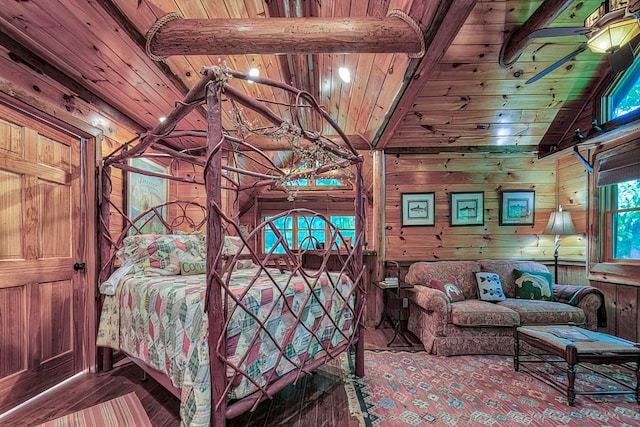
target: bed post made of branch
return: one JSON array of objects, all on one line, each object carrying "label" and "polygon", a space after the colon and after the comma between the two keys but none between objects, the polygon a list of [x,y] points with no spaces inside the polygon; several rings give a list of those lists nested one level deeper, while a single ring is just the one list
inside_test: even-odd
[{"label": "bed post made of branch", "polygon": [[364,352],[365,348],[364,337],[365,331],[363,311],[365,306],[365,297],[364,286],[362,282],[363,274],[363,258],[362,254],[364,241],[364,229],[363,178],[362,170],[363,164],[361,156],[356,164],[356,173],[355,186],[356,196],[354,201],[356,214],[355,225],[357,232],[357,236],[354,249],[355,253],[355,275],[354,279],[360,288],[357,293],[359,297],[356,300],[356,314],[358,321],[356,326],[358,339],[356,347],[355,375],[361,377],[365,375],[364,368]]},{"label": "bed post made of branch", "polygon": [[[103,166],[101,176],[101,186],[102,188],[100,210],[100,264],[102,268],[99,273],[99,284],[107,279],[112,271],[107,271],[106,266],[111,254],[112,240],[110,232],[110,197],[112,189],[111,174],[111,168],[108,166]],[[102,357],[102,369],[105,371],[111,371],[113,364],[113,350],[109,348],[102,348],[99,350]],[[99,301],[98,313],[102,312],[102,297]]]},{"label": "bed post made of branch", "polygon": [[222,152],[218,147],[222,140],[221,95],[220,88],[216,82],[212,81],[206,88],[207,122],[208,127],[207,138],[207,162],[205,168],[205,182],[208,214],[207,219],[207,297],[206,306],[208,322],[208,339],[210,366],[212,404],[211,411],[210,425],[214,427],[223,427],[226,422],[226,368],[224,363],[217,353],[217,343],[222,340],[220,348],[221,353],[226,354],[226,337],[224,329],[225,322],[221,321],[225,316],[221,291],[222,285],[219,281],[217,260],[222,244],[222,225],[220,216],[213,214],[216,210],[214,205],[221,206],[221,174]]}]

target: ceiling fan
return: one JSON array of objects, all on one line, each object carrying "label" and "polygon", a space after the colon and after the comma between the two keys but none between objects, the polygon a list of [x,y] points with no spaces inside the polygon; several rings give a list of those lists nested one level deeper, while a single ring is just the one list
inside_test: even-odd
[{"label": "ceiling fan", "polygon": [[589,48],[591,51],[606,54],[612,69],[616,73],[624,70],[632,64],[634,59],[634,48],[630,43],[640,32],[640,23],[639,19],[640,7],[640,0],[606,0],[593,12],[585,19],[583,27],[555,27],[538,29],[529,34],[529,38],[544,38],[583,35],[587,37],[587,41],[582,43],[572,52],[529,79],[525,83],[530,84],[540,79],[561,66]]}]

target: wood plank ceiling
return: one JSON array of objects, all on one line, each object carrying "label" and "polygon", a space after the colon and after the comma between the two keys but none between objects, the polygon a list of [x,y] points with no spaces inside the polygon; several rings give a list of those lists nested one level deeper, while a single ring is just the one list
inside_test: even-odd
[{"label": "wood plank ceiling", "polygon": [[[242,73],[258,67],[260,75],[288,83],[311,92],[360,149],[437,151],[478,149],[536,151],[541,141],[546,150],[568,136],[587,98],[609,70],[605,56],[587,51],[531,86],[523,82],[568,53],[584,40],[584,35],[533,41],[511,67],[501,68],[498,59],[506,37],[533,14],[542,1],[500,0],[365,0],[343,1],[300,0],[50,0],[46,2],[25,0],[0,5],[0,55],[10,58],[24,73],[40,73],[67,86],[70,98],[78,97],[108,118],[124,124],[138,132],[156,127],[159,118],[169,114],[174,104],[199,78],[200,68],[223,62]],[[320,53],[269,55],[252,54],[250,45],[245,55],[171,55],[162,63],[152,61],[145,52],[145,34],[159,18],[174,12],[187,19],[230,18],[270,19],[278,26],[277,18],[288,17],[307,18],[384,17],[391,11],[402,10],[423,29],[426,52],[424,58],[412,58],[406,53]],[[584,19],[601,1],[575,1],[553,21],[552,26],[581,26]],[[236,85],[257,98],[269,98],[287,104],[281,95],[258,85],[237,81]],[[0,91],[15,91],[16,70],[0,70]],[[190,114],[182,125],[186,129],[205,129],[203,114]],[[351,69],[352,81],[346,84],[337,76],[340,66]],[[184,137],[179,144],[186,146],[201,144]],[[235,126],[229,114],[223,122],[228,130]],[[312,118],[306,119],[311,127],[317,125]],[[29,95],[47,97],[37,91]]]}]

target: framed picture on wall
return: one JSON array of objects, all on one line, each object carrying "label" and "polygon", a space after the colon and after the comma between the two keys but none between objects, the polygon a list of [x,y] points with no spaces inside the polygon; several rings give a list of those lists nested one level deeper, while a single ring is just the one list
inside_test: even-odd
[{"label": "framed picture on wall", "polygon": [[509,190],[500,192],[500,225],[534,225],[535,203],[535,192],[528,190]]},{"label": "framed picture on wall", "polygon": [[402,226],[431,226],[435,225],[435,193],[431,192],[426,193],[401,193],[401,222]]},{"label": "framed picture on wall", "polygon": [[450,226],[465,226],[484,225],[484,192],[450,192]]},{"label": "framed picture on wall", "polygon": [[[163,178],[131,172],[127,174],[127,215],[132,219],[144,212],[155,206],[159,206],[168,201],[168,181]],[[153,233],[162,234],[166,231],[160,219],[156,216],[149,214],[136,222],[136,226],[140,229],[142,233]],[[164,174],[168,174],[168,168],[150,160],[142,158],[134,158],[129,161],[130,166],[146,171]],[[167,209],[163,209],[161,215],[166,221],[167,213]]]}]

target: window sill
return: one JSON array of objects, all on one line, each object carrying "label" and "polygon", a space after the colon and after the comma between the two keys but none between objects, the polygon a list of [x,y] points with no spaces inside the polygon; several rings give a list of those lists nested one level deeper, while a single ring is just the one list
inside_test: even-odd
[{"label": "window sill", "polygon": [[619,284],[635,286],[640,286],[640,265],[634,264],[610,263],[596,263],[590,268],[588,280],[591,280]]}]

